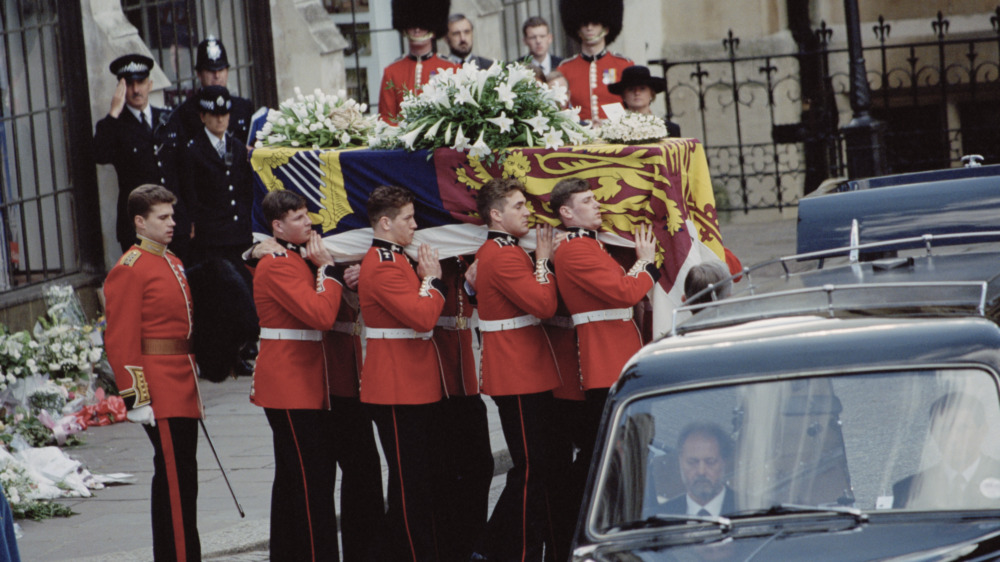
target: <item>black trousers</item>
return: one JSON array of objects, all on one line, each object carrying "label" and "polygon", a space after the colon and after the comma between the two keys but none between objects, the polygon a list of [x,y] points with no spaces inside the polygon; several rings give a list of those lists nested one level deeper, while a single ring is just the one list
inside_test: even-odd
[{"label": "black trousers", "polygon": [[435,497],[440,560],[468,562],[484,531],[488,515],[489,493],[494,471],[494,467],[485,402],[479,395],[466,396],[452,396],[441,403],[437,422],[440,446],[434,456],[437,463],[435,471],[437,478],[435,485],[439,492]]},{"label": "black trousers", "polygon": [[553,399],[549,392],[535,394],[492,397],[498,408],[501,424],[514,467],[507,473],[505,487],[490,518],[487,529],[486,549],[488,560],[541,561],[543,552],[543,543],[553,543],[554,539],[548,502],[547,483],[549,476],[546,452],[549,441],[549,422]]},{"label": "black trousers", "polygon": [[198,480],[196,456],[198,420],[193,418],[166,418],[156,420],[156,426],[143,425],[154,449],[154,472],[152,481],[151,500],[153,551],[155,560],[200,561],[201,557],[200,543],[197,527],[197,506]]},{"label": "black trousers", "polygon": [[387,523],[386,550],[381,560],[418,562],[439,560],[438,541],[434,516],[434,454],[437,443],[435,424],[441,404],[437,403],[418,405],[368,405],[369,411],[378,429],[380,439],[389,470]]},{"label": "black trousers", "polygon": [[330,431],[334,437],[334,458],[341,472],[340,513],[339,511],[344,562],[378,560],[378,544],[385,532],[385,506],[382,486],[381,463],[377,448],[371,419],[368,413],[357,398],[331,396]]},{"label": "black trousers", "polygon": [[584,447],[583,443],[588,437],[586,418],[585,401],[554,399],[551,420],[551,440],[548,449],[548,465],[552,475],[549,492],[555,538],[555,544],[546,550],[546,559],[553,561],[566,561],[569,557],[569,549],[582,501],[583,490],[589,468],[579,453]]},{"label": "black trousers", "polygon": [[339,561],[336,515],[334,505],[335,476],[334,445],[330,424],[331,414],[329,410],[290,410],[264,408],[272,430],[275,456],[275,477],[272,489],[270,526],[270,560],[275,561]]}]

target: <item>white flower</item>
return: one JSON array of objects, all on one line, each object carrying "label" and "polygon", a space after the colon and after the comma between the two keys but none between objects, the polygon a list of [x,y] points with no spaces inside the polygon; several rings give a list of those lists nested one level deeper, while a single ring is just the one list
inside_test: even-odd
[{"label": "white flower", "polygon": [[340,137],[340,141],[342,145],[346,145],[350,143],[351,137],[351,135],[346,131],[344,131]]},{"label": "white flower", "polygon": [[442,117],[429,128],[427,132],[424,136],[427,139],[433,139],[437,133],[440,126],[445,119],[446,118]]},{"label": "white flower", "polygon": [[409,150],[413,150],[413,145],[420,133],[423,129],[425,125],[421,125],[421,126],[399,137],[399,140],[403,142]]},{"label": "white flower", "polygon": [[444,144],[447,145],[451,142],[452,128],[452,124],[450,121],[446,129],[444,137]]},{"label": "white flower", "polygon": [[281,114],[279,112],[269,108],[266,119],[267,123],[275,123],[281,118]]},{"label": "white flower", "polygon": [[455,137],[455,143],[450,147],[457,151],[462,151],[466,150],[469,146],[468,142],[470,139],[464,136],[461,124],[459,125],[458,130]]},{"label": "white flower", "polygon": [[547,97],[561,106],[563,104],[568,100],[568,90],[562,83],[556,83],[555,85],[546,89],[546,97]]},{"label": "white flower", "polygon": [[544,133],[549,128],[548,119],[544,116],[540,110],[538,110],[536,116],[530,119],[522,119],[522,121],[532,126],[536,133]]},{"label": "white flower", "polygon": [[459,88],[458,92],[455,97],[455,104],[465,104],[467,103],[476,107],[479,107],[479,105],[468,87],[463,85]]},{"label": "white flower", "polygon": [[505,112],[502,110],[500,117],[491,118],[487,118],[486,121],[492,123],[498,127],[501,134],[505,133],[511,130],[511,126],[514,124],[514,120],[507,117]]},{"label": "white flower", "polygon": [[483,137],[484,131],[481,131],[476,143],[469,149],[469,156],[472,157],[482,158],[491,154],[490,147],[484,142]]},{"label": "white flower", "polygon": [[558,148],[563,145],[562,133],[559,129],[552,128],[545,135],[543,140],[547,149],[553,149]]},{"label": "white flower", "polygon": [[522,80],[528,79],[534,81],[534,72],[525,66],[519,63],[514,64],[509,66],[508,80],[514,86]]},{"label": "white flower", "polygon": [[291,144],[293,147],[297,147],[301,145],[300,144],[299,141],[295,140],[293,140],[292,139]]},{"label": "white flower", "polygon": [[497,91],[499,100],[504,103],[507,109],[512,109],[517,96],[509,82],[500,82],[495,89]]}]

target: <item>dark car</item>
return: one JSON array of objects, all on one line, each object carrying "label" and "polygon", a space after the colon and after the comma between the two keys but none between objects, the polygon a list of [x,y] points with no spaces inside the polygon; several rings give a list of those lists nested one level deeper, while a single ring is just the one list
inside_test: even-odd
[{"label": "dark car", "polygon": [[[1000,558],[1000,280],[1000,252],[993,246],[1000,232],[966,232],[929,235],[900,231],[902,238],[867,244],[854,226],[854,244],[819,249],[746,270],[734,297],[682,310],[673,335],[647,346],[632,358],[609,395],[574,543],[573,560],[983,560]],[[864,212],[847,218],[865,225]]]}]

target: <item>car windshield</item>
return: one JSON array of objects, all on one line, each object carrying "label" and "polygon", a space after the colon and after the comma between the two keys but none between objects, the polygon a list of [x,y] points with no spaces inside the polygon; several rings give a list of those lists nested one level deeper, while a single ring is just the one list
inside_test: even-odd
[{"label": "car windshield", "polygon": [[973,368],[882,373],[855,373],[742,384],[644,396],[628,403],[616,415],[610,442],[605,448],[588,524],[596,534],[607,534],[648,525],[662,527],[668,515],[691,515],[695,521],[721,516],[738,521],[741,516],[801,512],[804,507],[834,508],[827,513],[843,513],[897,509],[956,510],[1000,508],[1000,405],[995,377],[985,371]]}]

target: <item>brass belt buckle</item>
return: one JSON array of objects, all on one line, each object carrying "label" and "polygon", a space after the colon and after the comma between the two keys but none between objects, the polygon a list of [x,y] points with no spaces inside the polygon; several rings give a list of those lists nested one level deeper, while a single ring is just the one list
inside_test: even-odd
[{"label": "brass belt buckle", "polygon": [[353,324],[352,335],[355,336],[361,336],[362,332],[362,326],[360,322],[354,322]]},{"label": "brass belt buckle", "polygon": [[456,328],[459,330],[464,330],[468,328],[468,318],[464,316],[456,316]]}]

